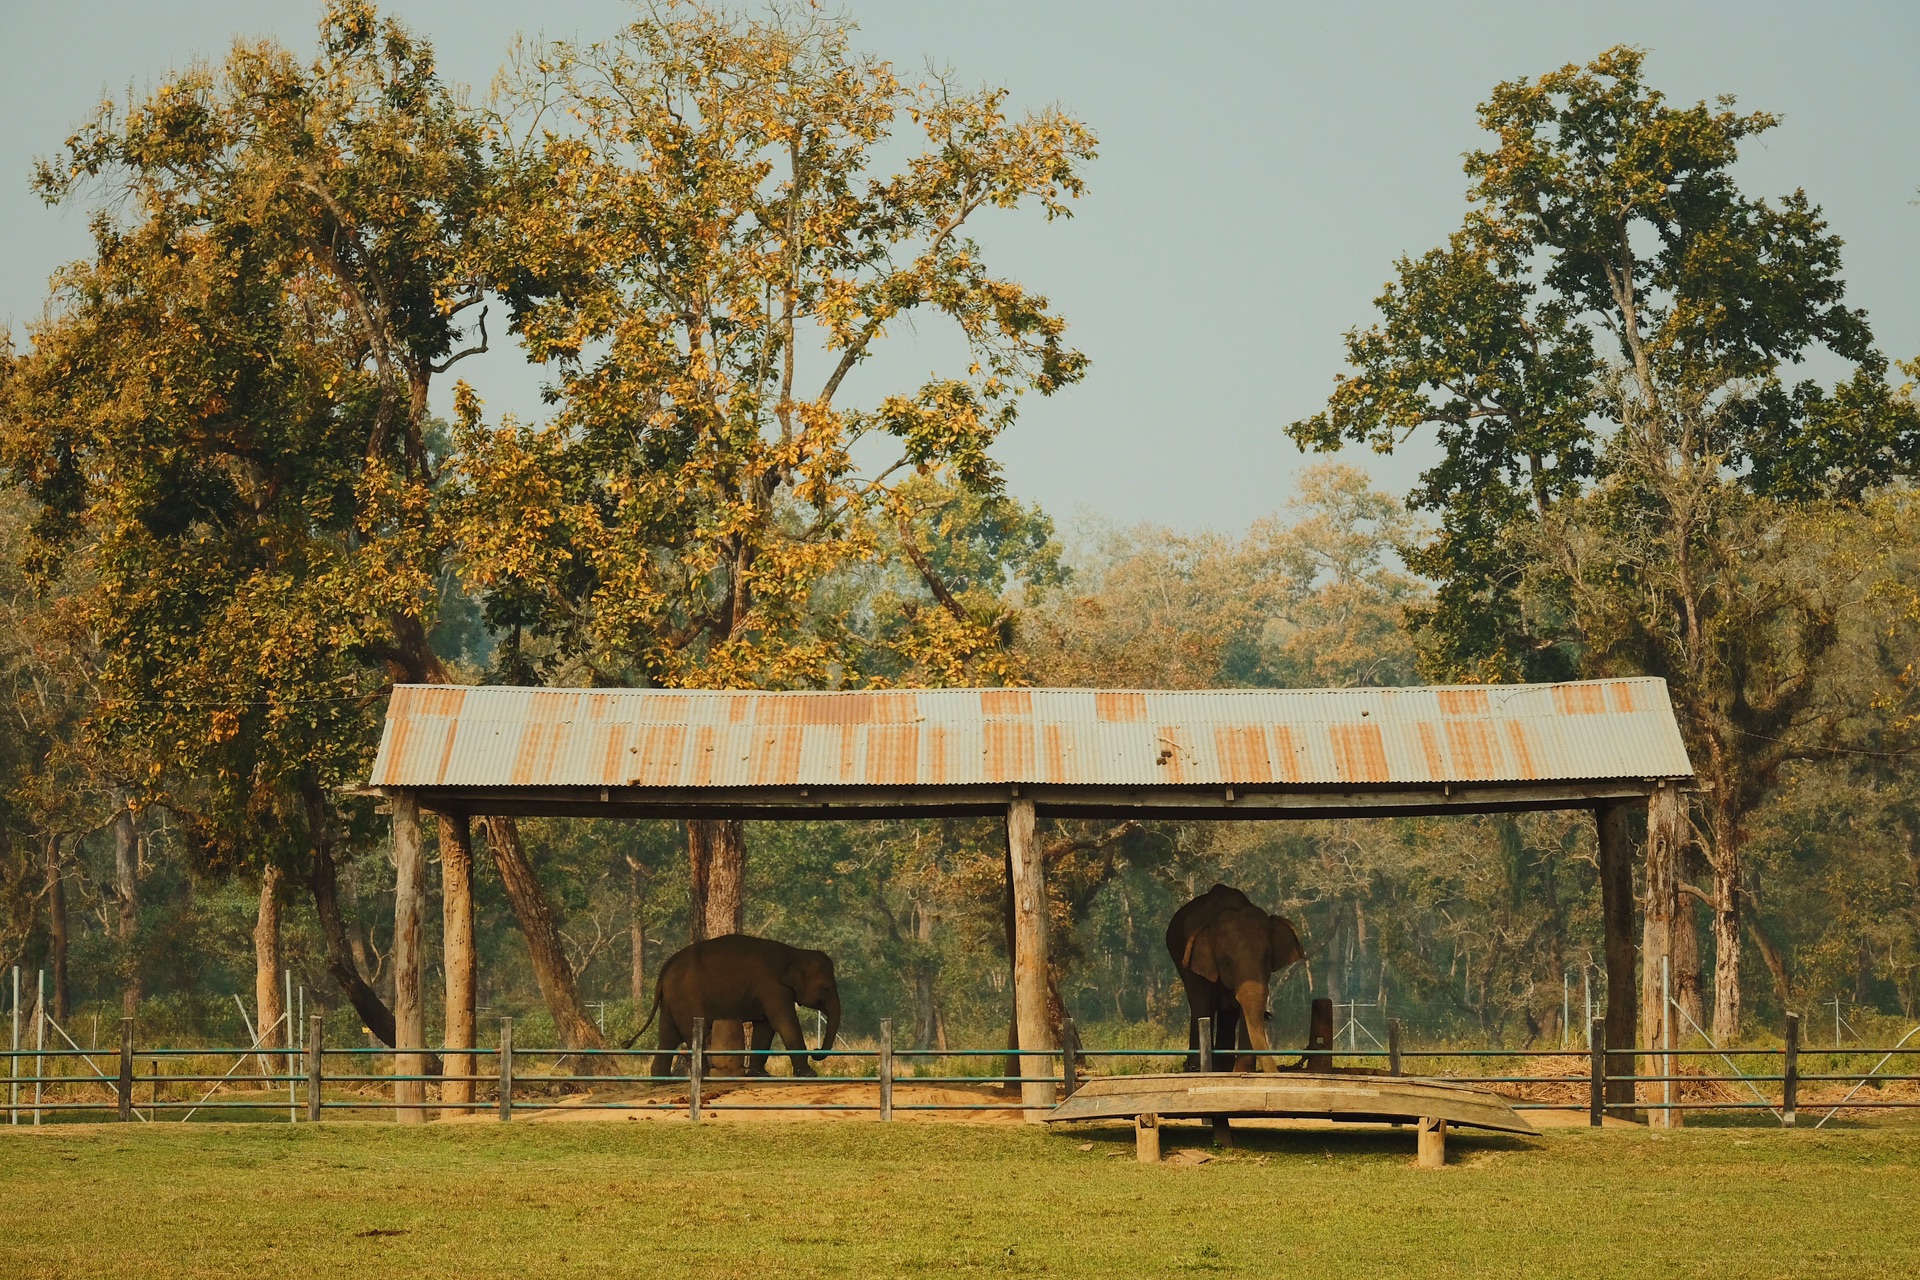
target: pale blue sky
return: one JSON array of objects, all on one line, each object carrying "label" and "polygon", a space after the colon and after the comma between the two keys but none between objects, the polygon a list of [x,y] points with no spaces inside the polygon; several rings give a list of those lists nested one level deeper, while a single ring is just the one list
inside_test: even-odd
[{"label": "pale blue sky", "polygon": [[[1868,309],[1884,348],[1897,359],[1920,355],[1920,76],[1920,4],[1417,4],[1049,3],[1044,0],[864,0],[851,6],[867,46],[912,72],[930,57],[970,80],[1004,82],[1023,104],[1059,103],[1092,124],[1103,142],[1076,219],[1046,228],[1029,219],[982,227],[994,265],[1053,297],[1095,365],[1084,385],[1034,406],[997,449],[1013,491],[1065,517],[1084,507],[1116,520],[1231,529],[1279,508],[1301,463],[1282,427],[1319,406],[1340,363],[1340,333],[1363,322],[1395,256],[1433,246],[1459,222],[1462,152],[1478,144],[1472,112],[1495,82],[1582,60],[1619,41],[1652,49],[1650,76],[1674,99],[1729,93],[1785,118],[1742,162],[1748,189],[1772,194],[1804,186],[1845,239],[1852,302]],[[19,328],[40,312],[49,272],[86,249],[85,211],[43,209],[25,189],[30,160],[55,148],[104,93],[120,93],[198,55],[219,55],[235,33],[271,34],[308,49],[319,6],[314,0],[0,0],[0,322]],[[483,89],[515,32],[592,38],[611,32],[629,10],[616,0],[513,4],[490,0],[398,0],[385,6],[434,39],[448,77]],[[495,410],[539,418],[538,379],[512,353],[461,366]],[[869,384],[910,382],[932,365],[940,344],[922,334],[870,373]],[[1359,457],[1385,487],[1403,492],[1418,460]]]}]

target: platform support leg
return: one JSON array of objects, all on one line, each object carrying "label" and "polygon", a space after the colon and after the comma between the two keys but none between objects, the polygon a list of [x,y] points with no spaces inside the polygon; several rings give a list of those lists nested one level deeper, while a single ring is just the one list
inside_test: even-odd
[{"label": "platform support leg", "polygon": [[1447,1123],[1443,1118],[1423,1117],[1418,1121],[1417,1134],[1417,1166],[1421,1168],[1444,1168],[1446,1161],[1445,1150]]},{"label": "platform support leg", "polygon": [[1231,1149],[1234,1145],[1230,1122],[1230,1118],[1226,1116],[1214,1116],[1211,1123],[1213,1145],[1217,1147]]},{"label": "platform support leg", "polygon": [[1136,1152],[1137,1160],[1142,1163],[1157,1163],[1161,1160],[1159,1116],[1153,1114],[1143,1114],[1136,1117]]},{"label": "platform support leg", "polygon": [[1333,1048],[1334,1026],[1333,1001],[1329,998],[1317,998],[1311,1001],[1308,1049],[1323,1052],[1309,1052],[1305,1057],[1306,1070],[1315,1073],[1326,1073],[1332,1070],[1332,1054],[1328,1051]]}]

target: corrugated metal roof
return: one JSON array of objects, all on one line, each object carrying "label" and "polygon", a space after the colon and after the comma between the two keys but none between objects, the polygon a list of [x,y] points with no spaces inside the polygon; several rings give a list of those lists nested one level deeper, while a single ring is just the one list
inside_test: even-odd
[{"label": "corrugated metal roof", "polygon": [[1556,684],[1383,689],[1167,691],[1045,689],[789,692],[397,686],[370,783],[377,787],[708,787],[937,785],[1248,786],[1471,783],[1692,777],[1663,679],[1637,678]]}]

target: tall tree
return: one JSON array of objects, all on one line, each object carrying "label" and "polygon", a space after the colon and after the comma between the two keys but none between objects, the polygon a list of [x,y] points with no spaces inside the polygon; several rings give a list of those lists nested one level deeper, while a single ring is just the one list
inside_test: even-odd
[{"label": "tall tree", "polygon": [[340,807],[340,785],[362,776],[376,733],[379,693],[390,678],[434,679],[440,664],[427,641],[438,559],[426,411],[430,378],[485,342],[464,343],[461,313],[479,302],[479,282],[461,256],[464,233],[486,201],[480,127],[438,81],[429,47],[358,0],[333,0],[321,20],[319,56],[307,63],[273,43],[238,43],[223,64],[180,72],[125,108],[107,103],[35,177],[49,202],[100,192],[109,211],[94,218],[94,255],[57,278],[57,306],[0,386],[0,459],[42,505],[36,533],[50,553],[84,547],[100,574],[96,621],[105,658],[94,732],[109,741],[148,744],[156,770],[140,782],[181,812],[204,870],[301,868],[325,927],[331,969],[369,1027],[390,1038],[393,1017],[354,964],[335,891],[336,861],[367,814]]},{"label": "tall tree", "polygon": [[[612,684],[793,688],[859,681],[862,643],[855,608],[834,609],[830,582],[873,558],[880,540],[916,520],[910,481],[931,474],[989,494],[999,483],[986,449],[1014,421],[1023,392],[1050,393],[1081,378],[1086,365],[1045,298],[990,273],[968,231],[981,210],[1035,204],[1050,218],[1066,214],[1094,145],[1084,126],[1054,110],[1010,118],[1005,92],[904,85],[884,62],[853,52],[850,23],[795,9],[755,20],[684,4],[662,4],[608,42],[529,49],[510,70],[500,254],[494,270],[528,353],[554,371],[555,420],[539,430],[465,422],[466,566],[501,634],[500,674]],[[869,388],[866,409],[852,404],[861,368],[886,337],[923,318],[951,323],[969,351],[967,366],[899,391]],[[692,827],[696,935],[740,926],[745,849],[738,823]],[[954,615],[932,637],[961,664],[1001,642],[989,620]],[[904,120],[924,135],[925,148],[892,174],[874,163]]]},{"label": "tall tree", "polygon": [[[1767,113],[1736,114],[1731,99],[1676,107],[1644,82],[1642,52],[1619,46],[1589,64],[1499,85],[1479,115],[1498,143],[1467,158],[1474,209],[1447,249],[1399,265],[1399,280],[1380,298],[1381,324],[1347,336],[1354,375],[1340,378],[1327,411],[1289,428],[1303,447],[1335,448],[1352,439],[1389,452],[1420,426],[1437,426],[1444,455],[1410,500],[1442,514],[1442,531],[1410,560],[1440,581],[1434,609],[1424,616],[1429,664],[1449,676],[1487,679],[1568,671],[1642,671],[1667,677],[1707,793],[1703,847],[1712,871],[1716,1035],[1739,1033],[1743,827],[1784,757],[1775,747],[1800,726],[1852,572],[1792,574],[1773,552],[1824,505],[1844,504],[1920,462],[1920,415],[1891,386],[1863,315],[1844,306],[1839,243],[1802,191],[1772,201],[1744,194],[1732,174],[1741,144],[1778,123]],[[1835,387],[1785,382],[1787,368],[1821,347],[1855,366]],[[1685,935],[1688,905],[1649,904]],[[1656,952],[1674,944],[1649,931]]]}]

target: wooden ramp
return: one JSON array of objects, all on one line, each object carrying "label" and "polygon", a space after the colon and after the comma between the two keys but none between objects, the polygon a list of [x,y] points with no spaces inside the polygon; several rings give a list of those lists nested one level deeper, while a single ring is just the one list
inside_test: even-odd
[{"label": "wooden ramp", "polygon": [[1537,1133],[1502,1097],[1464,1085],[1408,1077],[1338,1074],[1217,1072],[1091,1077],[1044,1118],[1049,1122],[1107,1119],[1229,1117],[1317,1118],[1357,1123],[1418,1122],[1423,1120],[1522,1135]]}]

